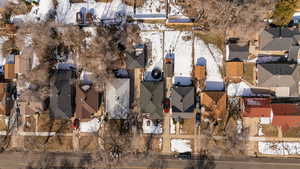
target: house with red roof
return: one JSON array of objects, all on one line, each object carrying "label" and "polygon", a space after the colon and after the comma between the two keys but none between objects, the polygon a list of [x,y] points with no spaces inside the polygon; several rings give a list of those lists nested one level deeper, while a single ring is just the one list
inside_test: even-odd
[{"label": "house with red roof", "polygon": [[293,127],[300,127],[300,103],[277,103],[271,105],[273,113],[272,125],[282,127],[283,129],[287,129]]},{"label": "house with red roof", "polygon": [[242,100],[242,104],[241,108],[243,113],[243,117],[257,118],[261,118],[260,119],[261,124],[271,124],[272,118],[273,117],[271,105],[271,99],[269,98],[256,98],[251,97],[247,98],[243,98]]}]

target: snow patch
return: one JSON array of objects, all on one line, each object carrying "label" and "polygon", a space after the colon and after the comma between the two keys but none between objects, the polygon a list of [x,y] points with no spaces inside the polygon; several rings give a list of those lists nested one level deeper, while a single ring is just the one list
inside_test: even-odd
[{"label": "snow patch", "polygon": [[143,119],[143,132],[147,134],[162,134],[162,126],[161,124],[155,125],[152,120],[148,119]]},{"label": "snow patch", "polygon": [[174,152],[182,153],[186,152],[190,152],[192,151],[191,144],[191,140],[181,139],[172,139],[171,142],[171,151]]},{"label": "snow patch", "polygon": [[300,153],[300,142],[258,142],[258,149],[260,153],[270,155],[299,155]]},{"label": "snow patch", "polygon": [[80,122],[80,132],[97,132],[99,129],[101,125],[101,121],[95,118],[87,122]]},{"label": "snow patch", "polygon": [[176,123],[175,125],[172,118],[170,118],[170,134],[176,134]]},{"label": "snow patch", "polygon": [[230,96],[234,97],[237,96],[252,96],[254,95],[251,90],[250,86],[248,85],[244,82],[239,82],[241,83],[230,83],[227,88],[227,95]]}]

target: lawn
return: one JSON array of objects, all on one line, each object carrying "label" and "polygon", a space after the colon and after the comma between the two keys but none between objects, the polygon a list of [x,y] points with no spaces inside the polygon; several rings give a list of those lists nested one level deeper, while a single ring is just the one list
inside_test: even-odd
[{"label": "lawn", "polygon": [[283,130],[285,129],[282,130],[283,137],[300,137],[300,127],[293,127],[291,128]]},{"label": "lawn", "polygon": [[[148,143],[149,147],[148,147],[150,151],[159,152],[163,151],[162,150],[162,138],[153,136],[144,136],[144,142],[146,146]],[[147,149],[147,146],[146,147]]]},{"label": "lawn", "polygon": [[189,119],[184,119],[184,123],[182,124],[180,124],[180,134],[192,135],[194,134],[195,124],[195,119],[193,118],[187,118]]},{"label": "lawn", "polygon": [[42,151],[46,150],[51,151],[65,152],[72,151],[73,149],[73,144],[72,137],[60,136],[47,137],[41,136],[25,136],[24,141],[25,150],[26,149],[33,151]]},{"label": "lawn", "polygon": [[256,67],[255,63],[244,63],[244,70],[243,79],[245,80],[253,85],[255,85],[255,65]]},{"label": "lawn", "polygon": [[89,152],[97,150],[98,144],[98,138],[95,136],[81,136],[79,140],[79,146],[81,151],[85,151]]},{"label": "lawn", "polygon": [[41,132],[50,132],[67,133],[71,133],[72,131],[71,127],[71,122],[69,120],[65,120],[51,119],[49,115],[50,114],[45,113],[40,115],[38,119],[38,131]]},{"label": "lawn", "polygon": [[265,136],[270,137],[277,137],[278,135],[278,131],[277,127],[270,125],[262,125],[262,132],[263,132]]},{"label": "lawn", "polygon": [[199,37],[202,40],[207,44],[213,44],[217,46],[217,47],[223,51],[225,51],[225,47],[224,43],[225,41],[225,37],[222,35],[218,33],[214,33],[212,32],[205,33],[195,32],[195,36]]}]

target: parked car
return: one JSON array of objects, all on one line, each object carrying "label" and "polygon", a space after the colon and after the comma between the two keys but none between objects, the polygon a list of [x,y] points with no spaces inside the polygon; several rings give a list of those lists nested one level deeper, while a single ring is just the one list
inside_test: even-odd
[{"label": "parked car", "polygon": [[201,114],[200,113],[196,113],[195,117],[196,121],[195,119],[196,127],[199,127],[201,122]]},{"label": "parked car", "polygon": [[79,129],[80,121],[80,120],[76,118],[76,120],[75,118],[72,124],[72,128],[76,130],[77,129]]},{"label": "parked car", "polygon": [[169,113],[170,109],[170,99],[166,98],[165,100],[164,98],[163,105],[163,109],[165,113]]},{"label": "parked car", "polygon": [[192,158],[192,156],[191,152],[185,152],[177,154],[176,153],[175,158],[177,158],[181,160],[190,159]]}]

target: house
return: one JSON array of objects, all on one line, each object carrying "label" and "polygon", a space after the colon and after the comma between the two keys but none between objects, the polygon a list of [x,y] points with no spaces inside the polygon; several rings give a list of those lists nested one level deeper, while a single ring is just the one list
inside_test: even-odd
[{"label": "house", "polygon": [[171,99],[172,113],[172,117],[175,118],[179,118],[177,117],[184,118],[191,118],[195,115],[193,114],[195,107],[195,88],[192,86],[175,86],[172,88],[171,95]]},{"label": "house", "polygon": [[151,82],[145,81],[141,83],[141,87],[140,104],[141,112],[147,115],[151,119],[163,119],[163,109],[164,89],[164,83],[163,81],[155,82]]},{"label": "house", "polygon": [[258,64],[257,67],[257,86],[259,87],[263,87],[271,89],[274,91],[277,97],[295,97],[299,96],[299,91],[298,87],[299,79],[299,66],[296,65],[298,64],[277,63],[269,63],[265,64]]},{"label": "house", "polygon": [[174,75],[174,62],[173,58],[165,58],[163,67],[164,69],[164,76],[167,77],[173,77]]},{"label": "house", "polygon": [[5,64],[4,67],[4,78],[6,79],[10,79],[8,80],[14,79],[16,78],[15,69],[15,64]]},{"label": "house", "polygon": [[206,76],[206,69],[205,65],[195,65],[193,70],[194,72],[194,78],[197,80],[205,80]]},{"label": "house", "polygon": [[271,105],[272,109],[274,115],[273,116],[272,125],[276,126],[281,127],[284,129],[287,129],[293,127],[300,127],[300,104],[298,103],[276,103]]},{"label": "house", "polygon": [[126,56],[127,57],[126,60],[127,69],[143,68],[145,67],[146,59],[146,49],[147,51],[146,45],[140,44],[135,47],[135,52],[131,54],[132,53],[127,53]]},{"label": "house", "polygon": [[300,33],[297,29],[285,28],[281,28],[275,27],[277,28],[267,28],[262,31],[258,38],[258,44],[259,52],[260,54],[275,55],[292,55],[292,54],[296,48],[292,49],[294,47],[298,45],[299,45],[300,37]]},{"label": "house", "polygon": [[128,114],[130,110],[129,108],[130,98],[130,79],[126,78],[118,79],[115,78],[107,82],[105,92],[105,109],[108,114],[110,119],[117,119],[115,120],[122,119],[126,119]]},{"label": "house", "polygon": [[76,104],[75,111],[75,117],[81,119],[87,119],[91,118],[91,116],[97,113],[101,104],[101,97],[100,93],[96,91],[93,85],[89,84],[80,84],[79,81],[76,85],[76,91],[75,106]]},{"label": "house", "polygon": [[260,118],[261,123],[264,124],[270,124],[272,120],[272,116],[271,99],[267,97],[263,98],[265,97],[260,98],[260,97],[251,97],[247,98],[243,98],[242,100],[241,109],[243,113],[242,116],[244,117],[248,117],[252,118],[255,117]]},{"label": "house", "polygon": [[52,76],[50,80],[50,108],[51,116],[56,119],[68,119],[72,117],[73,116],[74,108],[74,91],[75,93],[74,87],[72,83],[72,79],[74,78],[74,72],[69,70],[56,70]]},{"label": "house", "polygon": [[226,92],[224,91],[204,91],[200,94],[201,102],[201,106],[204,107],[204,111],[203,115],[204,119],[206,118],[210,118],[214,120],[223,120],[225,117],[227,109],[227,99]]},{"label": "house", "polygon": [[236,42],[229,42],[226,46],[226,60],[229,61],[236,60],[243,61],[248,60],[250,54],[249,51],[249,45],[248,41],[247,43],[243,42],[245,43],[238,41],[234,41]]},{"label": "house", "polygon": [[242,77],[244,72],[243,69],[244,69],[243,64],[243,62],[239,61],[230,61],[226,62],[226,67],[225,65],[226,73],[226,79],[230,81],[235,80],[241,80]]}]

